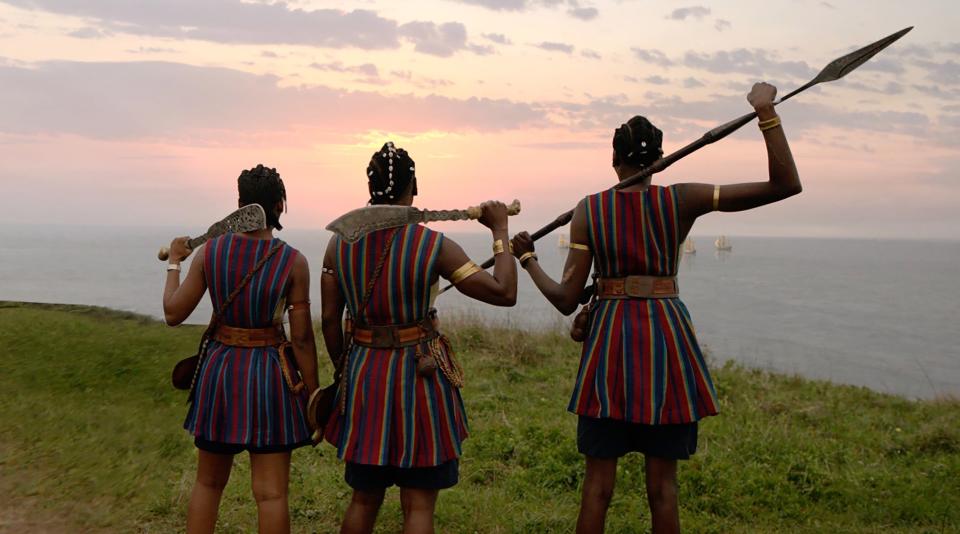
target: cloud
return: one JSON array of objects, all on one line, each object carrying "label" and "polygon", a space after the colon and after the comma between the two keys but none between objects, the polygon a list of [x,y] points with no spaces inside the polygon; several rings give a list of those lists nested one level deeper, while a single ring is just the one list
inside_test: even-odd
[{"label": "cloud", "polygon": [[601,60],[602,56],[597,52],[593,50],[585,49],[581,51],[581,56],[590,59]]},{"label": "cloud", "polygon": [[783,61],[777,60],[775,55],[764,50],[741,48],[727,51],[719,51],[711,53],[700,53],[689,51],[684,55],[683,62],[685,66],[719,74],[740,73],[761,76],[765,75],[774,76],[787,76],[803,78],[810,78],[816,73],[807,63],[800,61]]},{"label": "cloud", "polygon": [[379,77],[379,72],[377,68],[374,64],[368,63],[352,66],[345,66],[342,62],[337,61],[329,63],[312,63],[310,67],[320,70],[342,73],[348,73],[359,74],[370,77]]},{"label": "cloud", "polygon": [[711,14],[711,9],[701,6],[689,6],[691,7],[686,7],[674,9],[671,13],[667,15],[666,19],[678,20],[682,21],[691,18],[699,20]]},{"label": "cloud", "polygon": [[653,75],[645,78],[644,79],[645,82],[656,85],[665,85],[670,83],[669,79],[662,77],[658,75]]},{"label": "cloud", "polygon": [[669,67],[673,65],[673,61],[671,60],[661,51],[653,49],[649,49],[631,48],[635,56],[642,61],[664,67]]},{"label": "cloud", "polygon": [[85,27],[69,32],[67,35],[71,37],[82,39],[98,39],[108,37],[111,33],[102,31],[98,29],[90,27]]},{"label": "cloud", "polygon": [[350,47],[371,50],[399,48],[404,40],[412,42],[416,50],[424,53],[446,57],[460,50],[468,50],[465,26],[457,22],[437,23],[416,21],[401,25],[372,11],[360,9],[349,11],[334,9],[309,10],[292,7],[282,2],[273,3],[214,0],[165,0],[161,2],[136,2],[125,0],[114,0],[78,2],[74,0],[0,0],[0,2],[25,9],[75,16],[95,21],[104,29],[121,33],[183,39],[193,39],[232,44],[280,44],[335,48]]},{"label": "cloud", "polygon": [[571,16],[583,20],[588,21],[593,19],[597,17],[599,13],[597,9],[592,7],[572,7],[566,12]]},{"label": "cloud", "polygon": [[703,87],[704,83],[698,79],[693,77],[687,77],[683,82],[684,88],[694,88]]},{"label": "cloud", "polygon": [[266,50],[265,50],[261,52],[261,57],[266,58],[279,58],[278,54],[272,51]]},{"label": "cloud", "polygon": [[495,33],[486,33],[481,35],[482,37],[492,42],[503,45],[511,45],[512,41],[503,34]]},{"label": "cloud", "polygon": [[727,20],[723,19],[717,19],[714,24],[714,28],[718,31],[723,31],[732,27],[731,22]]},{"label": "cloud", "polygon": [[423,53],[443,57],[449,57],[459,50],[465,49],[467,45],[467,34],[465,26],[460,23],[446,23],[439,25],[432,22],[412,22],[400,26],[399,33],[413,42],[415,46],[415,50]]},{"label": "cloud", "polygon": [[561,52],[567,54],[571,54],[574,50],[574,46],[566,43],[552,42],[542,42],[534,46],[542,49],[553,52]]},{"label": "cloud", "polygon": [[477,6],[496,11],[523,12],[536,8],[557,8],[565,6],[568,8],[566,12],[570,16],[581,20],[588,21],[597,17],[599,12],[596,8],[587,6],[582,6],[578,0],[452,0],[460,3]]}]

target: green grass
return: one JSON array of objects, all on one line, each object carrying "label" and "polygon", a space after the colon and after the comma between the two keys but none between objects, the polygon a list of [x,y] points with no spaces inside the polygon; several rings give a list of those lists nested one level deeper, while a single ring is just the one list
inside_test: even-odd
[{"label": "green grass", "polygon": [[[23,516],[44,518],[61,531],[180,532],[195,467],[195,451],[181,424],[185,413],[184,394],[173,390],[168,383],[171,364],[194,351],[201,327],[168,328],[156,321],[105,309],[0,303],[0,531]],[[960,532],[960,403],[954,400],[916,402],[857,388],[771,374],[730,365],[714,370],[723,414],[701,423],[699,453],[680,467],[682,522],[687,532],[864,532]],[[438,530],[451,533],[508,533],[571,532],[576,517],[583,465],[575,447],[575,417],[564,411],[578,361],[578,347],[561,335],[460,326],[450,329],[468,378],[464,393],[472,431],[462,457],[460,485],[440,495]],[[335,532],[349,494],[332,446],[294,452],[291,491],[294,532]],[[633,454],[622,460],[607,532],[645,532],[650,524],[643,491],[642,457]],[[240,455],[222,505],[219,533],[254,532],[255,510],[249,491],[249,461]],[[377,532],[399,532],[400,515],[397,491],[389,492]]]}]

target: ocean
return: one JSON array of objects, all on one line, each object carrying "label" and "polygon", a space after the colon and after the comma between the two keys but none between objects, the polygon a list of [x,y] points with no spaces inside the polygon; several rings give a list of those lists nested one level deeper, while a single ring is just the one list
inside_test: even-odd
[{"label": "ocean", "polygon": [[[713,236],[693,235],[699,252],[683,257],[679,274],[680,293],[692,315],[699,339],[715,363],[733,360],[751,367],[862,386],[911,398],[960,396],[960,241],[948,241],[730,237],[732,252],[714,251]],[[165,263],[156,260],[156,250],[178,232],[174,230],[60,226],[7,226],[0,229],[0,300],[97,305],[160,317]],[[519,300],[514,308],[492,308],[450,291],[437,298],[441,316],[456,316],[529,329],[566,329],[569,320],[556,312],[535,288],[525,273],[520,272]],[[315,316],[319,316],[319,268],[329,234],[325,231],[290,230],[277,234],[307,255],[313,273],[312,298]],[[547,236],[537,247],[541,263],[553,276],[559,276],[566,251],[557,246],[557,236]],[[450,234],[478,263],[489,255],[491,239],[487,234]],[[206,323],[212,310],[206,298],[188,322]]]}]

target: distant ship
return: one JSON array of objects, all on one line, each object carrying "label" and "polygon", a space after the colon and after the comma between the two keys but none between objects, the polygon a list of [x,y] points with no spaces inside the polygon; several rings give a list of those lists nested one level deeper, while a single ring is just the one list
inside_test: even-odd
[{"label": "distant ship", "polygon": [[565,234],[560,234],[558,240],[558,248],[564,249],[568,249],[569,247],[569,239],[567,235]]},{"label": "distant ship", "polygon": [[694,241],[692,237],[688,237],[683,244],[683,251],[685,254],[694,255],[697,253]]},{"label": "distant ship", "polygon": [[715,244],[716,250],[721,251],[732,251],[732,245],[727,238],[723,234],[716,239]]}]

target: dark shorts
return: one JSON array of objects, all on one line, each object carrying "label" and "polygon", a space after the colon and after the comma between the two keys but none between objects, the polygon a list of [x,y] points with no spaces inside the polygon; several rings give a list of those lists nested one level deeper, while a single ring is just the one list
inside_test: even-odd
[{"label": "dark shorts", "polygon": [[403,468],[391,466],[369,465],[347,462],[344,476],[347,483],[355,490],[372,492],[381,490],[394,485],[403,488],[430,490],[437,490],[449,488],[457,484],[459,471],[457,458],[436,466],[428,467]]},{"label": "dark shorts", "polygon": [[577,431],[577,439],[578,451],[585,455],[596,458],[618,458],[630,452],[639,452],[648,456],[678,460],[686,460],[697,451],[697,423],[661,425],[649,425],[604,418],[600,419],[583,416],[579,416]]},{"label": "dark shorts", "polygon": [[289,452],[297,448],[310,444],[309,441],[303,443],[279,445],[260,447],[251,446],[246,444],[234,444],[210,441],[199,437],[195,437],[194,443],[197,448],[206,452],[217,454],[235,455],[244,451],[248,451],[252,454],[265,454]]}]

